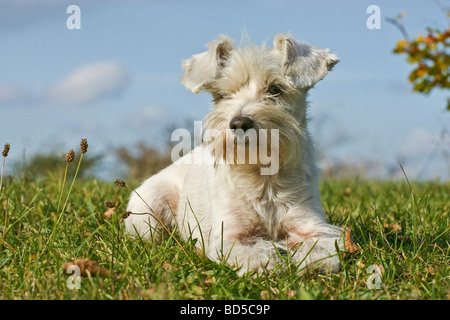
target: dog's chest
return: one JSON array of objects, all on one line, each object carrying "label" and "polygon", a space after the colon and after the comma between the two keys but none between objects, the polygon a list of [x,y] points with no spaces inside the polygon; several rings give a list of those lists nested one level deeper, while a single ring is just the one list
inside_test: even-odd
[{"label": "dog's chest", "polygon": [[[236,227],[242,229],[242,233],[253,238],[262,238],[275,241],[282,239],[286,236],[286,232],[283,228],[283,223],[286,218],[292,196],[289,188],[284,187],[284,181],[277,177],[266,177],[262,180],[260,176],[250,175],[230,175],[228,181],[229,190],[231,193],[229,198],[234,199],[230,204],[233,213],[231,216],[236,218]],[[235,215],[234,212],[240,212]]]},{"label": "dog's chest", "polygon": [[264,238],[268,238],[272,240],[278,240],[284,237],[285,233],[282,226],[282,223],[287,211],[287,206],[276,192],[272,188],[267,188],[257,197],[252,197],[248,202],[249,206],[249,210],[253,216],[253,220],[257,226],[254,226],[261,230],[260,236]]}]

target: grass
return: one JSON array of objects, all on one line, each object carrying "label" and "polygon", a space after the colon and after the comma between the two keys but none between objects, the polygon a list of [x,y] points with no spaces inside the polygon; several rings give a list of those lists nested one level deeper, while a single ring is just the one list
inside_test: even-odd
[{"label": "grass", "polygon": [[[115,186],[113,181],[98,181],[94,179],[78,179],[74,184],[60,220],[54,224],[60,213],[57,209],[61,192],[63,166],[59,172],[34,182],[5,179],[0,195],[0,299],[309,299],[450,299],[449,238],[450,184],[437,182],[413,183],[409,185],[407,181],[389,182],[358,180],[324,180],[320,186],[323,205],[330,223],[350,226],[359,251],[342,258],[342,271],[336,275],[296,274],[294,266],[286,265],[278,274],[239,277],[230,267],[210,261],[195,251],[193,241],[184,242],[175,234],[166,237],[162,243],[157,244],[126,238],[121,217],[131,190]],[[80,289],[70,290],[66,284],[70,276],[61,269],[64,263],[79,258],[85,258],[98,261],[102,267],[110,270],[107,277],[83,277]],[[374,264],[381,269],[381,289],[368,289],[367,282],[370,276],[366,269]],[[110,219],[102,215],[106,210],[105,201],[121,202]]]}]

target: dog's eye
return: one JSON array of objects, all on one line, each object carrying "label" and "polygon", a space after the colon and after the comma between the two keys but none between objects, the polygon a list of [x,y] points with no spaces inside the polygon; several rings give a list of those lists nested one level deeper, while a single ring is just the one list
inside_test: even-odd
[{"label": "dog's eye", "polygon": [[268,89],[267,88],[267,93],[274,97],[277,97],[282,95],[284,93],[278,85],[270,85]]}]

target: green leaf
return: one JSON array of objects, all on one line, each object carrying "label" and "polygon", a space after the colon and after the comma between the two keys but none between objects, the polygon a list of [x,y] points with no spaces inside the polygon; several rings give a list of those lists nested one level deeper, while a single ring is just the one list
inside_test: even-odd
[{"label": "green leaf", "polygon": [[413,90],[415,91],[422,92],[424,92],[426,89],[427,85],[427,81],[423,80],[419,82],[414,86]]},{"label": "green leaf", "polygon": [[410,82],[414,82],[418,77],[418,70],[416,69],[414,70],[410,73],[409,80]]}]

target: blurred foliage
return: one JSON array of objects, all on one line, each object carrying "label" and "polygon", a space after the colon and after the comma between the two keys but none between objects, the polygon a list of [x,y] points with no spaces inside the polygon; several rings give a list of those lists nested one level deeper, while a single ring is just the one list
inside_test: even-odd
[{"label": "blurred foliage", "polygon": [[161,151],[155,148],[147,146],[144,142],[139,142],[136,147],[130,149],[127,147],[121,147],[116,150],[116,155],[119,161],[127,166],[128,170],[127,180],[141,180],[158,172],[172,163],[169,151]]},{"label": "blurred foliage", "polygon": [[[174,141],[170,140],[173,132],[177,129],[181,128],[189,131],[190,137],[195,137],[194,128],[194,120],[190,118],[185,118],[167,125],[162,136],[169,138],[163,142],[165,145],[159,148],[153,146],[143,141],[139,142],[134,146],[124,146],[115,150],[115,155],[117,160],[126,167],[127,173],[127,180],[138,182],[158,172],[168,166],[172,164],[171,152],[173,148],[179,141]],[[195,147],[193,139],[192,141],[191,149]]]},{"label": "blurred foliage", "polygon": [[[419,34],[414,40],[409,40],[404,28],[398,23],[398,20],[390,19],[391,22],[400,28],[405,38],[398,41],[393,51],[396,54],[407,54],[407,61],[415,67],[409,75],[409,80],[413,86],[413,90],[419,92],[426,94],[430,93],[432,89],[437,88],[446,90],[450,88],[449,78],[450,57],[448,53],[448,49],[450,45],[450,28],[442,30],[427,28],[427,34]],[[450,99],[447,99],[447,110],[450,110]]]},{"label": "blurred foliage", "polygon": [[[25,159],[21,161],[15,161],[13,164],[14,175],[19,178],[22,178],[26,181],[34,181],[40,179],[57,175],[58,177],[62,176],[66,163],[66,154],[59,154],[55,153],[43,154],[38,153],[33,155],[29,159]],[[78,176],[81,178],[93,175],[95,170],[96,166],[100,164],[103,155],[90,156],[84,156],[83,160],[81,164]],[[68,168],[68,175],[73,177],[80,157],[80,152],[77,152],[73,161]]]}]

